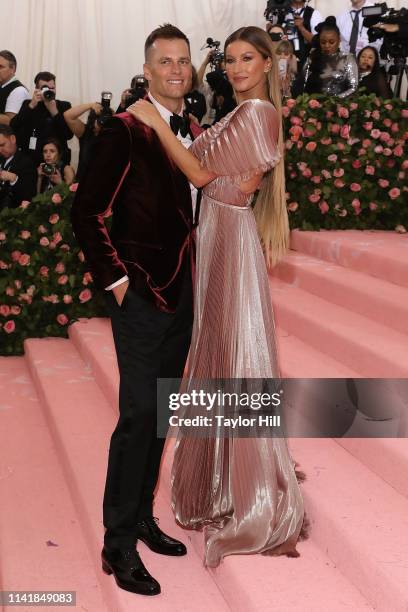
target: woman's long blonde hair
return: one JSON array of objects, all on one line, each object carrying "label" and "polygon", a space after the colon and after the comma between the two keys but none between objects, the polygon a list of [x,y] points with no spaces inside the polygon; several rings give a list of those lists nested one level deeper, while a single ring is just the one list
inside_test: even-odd
[{"label": "woman's long blonde hair", "polygon": [[286,202],[285,172],[284,165],[284,144],[281,97],[278,63],[273,48],[271,39],[268,33],[260,28],[253,26],[247,26],[239,29],[229,36],[225,43],[225,51],[232,42],[240,40],[251,44],[265,59],[270,58],[273,62],[267,77],[269,98],[278,112],[279,123],[278,147],[282,156],[278,164],[265,175],[255,204],[254,211],[260,238],[264,249],[267,266],[272,267],[287,251],[289,244],[289,226]]}]

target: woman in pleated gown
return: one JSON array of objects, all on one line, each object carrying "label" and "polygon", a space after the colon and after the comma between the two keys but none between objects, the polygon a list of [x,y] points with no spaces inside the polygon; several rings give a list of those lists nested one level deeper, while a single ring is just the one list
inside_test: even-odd
[{"label": "woman in pleated gown", "polygon": [[[279,378],[274,321],[267,270],[287,251],[289,233],[286,206],[283,155],[283,134],[278,70],[269,35],[258,27],[245,27],[234,32],[224,44],[227,75],[233,87],[238,105],[231,113],[198,137],[188,151],[183,147],[150,103],[139,101],[129,111],[155,130],[168,153],[193,184],[203,187],[197,242],[197,267],[193,334],[183,390],[188,391],[190,380]],[[293,462],[284,437],[193,437],[180,430],[176,443],[172,475],[172,504],[177,522],[185,528],[205,530],[205,564],[215,568],[225,555],[261,553],[272,555],[298,556],[295,543],[304,535],[304,506]],[[254,192],[260,189],[254,209],[251,205]]]}]

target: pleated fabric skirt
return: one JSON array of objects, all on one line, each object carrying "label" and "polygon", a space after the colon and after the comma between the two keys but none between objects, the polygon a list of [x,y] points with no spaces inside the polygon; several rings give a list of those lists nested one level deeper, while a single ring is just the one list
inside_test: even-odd
[{"label": "pleated fabric skirt", "polygon": [[[176,442],[172,476],[172,505],[177,522],[185,528],[205,530],[205,565],[216,567],[225,555],[261,553],[277,555],[296,553],[296,544],[302,527],[304,507],[292,460],[285,438],[246,438],[234,436],[200,438],[189,436],[180,431]],[[197,268],[194,327],[186,377],[183,381],[183,390],[188,392],[190,382],[199,379],[258,379],[279,377],[274,322],[267,271],[252,209],[219,202],[204,195],[201,206],[197,253]],[[183,416],[194,416],[190,408]]]}]

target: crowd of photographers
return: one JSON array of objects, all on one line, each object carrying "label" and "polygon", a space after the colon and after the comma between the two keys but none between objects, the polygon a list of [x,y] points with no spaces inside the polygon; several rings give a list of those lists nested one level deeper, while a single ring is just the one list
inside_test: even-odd
[{"label": "crowd of photographers", "polygon": [[[360,87],[383,98],[393,97],[389,80],[379,58],[391,57],[396,60],[403,55],[408,38],[408,17],[400,22],[396,19],[378,19],[378,12],[367,18],[366,11],[372,4],[366,0],[351,0],[350,8],[336,18],[330,17],[325,19],[304,0],[269,0],[265,11],[266,25],[279,63],[282,97],[296,96],[302,93],[321,93],[342,98],[354,94]],[[62,182],[70,185],[74,180],[80,181],[93,151],[93,147],[105,123],[115,112],[111,107],[112,93],[102,92],[101,101],[84,104],[72,108],[70,102],[57,99],[56,76],[50,72],[39,72],[34,79],[34,90],[32,96],[16,76],[17,62],[11,51],[0,51],[0,208],[19,206],[22,200],[31,200],[34,195],[45,191]],[[197,73],[194,69],[191,90],[185,97],[185,111],[203,126],[207,127],[218,121],[235,107],[233,91],[226,77],[223,54],[220,50],[220,43],[208,37],[206,46],[209,50]],[[137,75],[123,92],[117,112],[122,112],[133,102],[146,94],[147,84],[142,75]],[[68,142],[75,135],[79,141],[79,157],[77,171],[70,165],[71,153]],[[408,73],[405,63],[394,61],[397,66],[397,85],[395,94],[399,96],[403,72]],[[380,6],[383,13],[388,10],[384,4]]]}]

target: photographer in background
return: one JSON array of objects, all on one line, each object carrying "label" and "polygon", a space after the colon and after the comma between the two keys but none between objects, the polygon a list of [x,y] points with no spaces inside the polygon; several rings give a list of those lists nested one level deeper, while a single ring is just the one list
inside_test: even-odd
[{"label": "photographer in background", "polygon": [[62,145],[64,160],[69,163],[71,155],[67,142],[73,135],[66,123],[63,116],[64,112],[72,106],[69,102],[56,99],[56,76],[48,71],[38,72],[34,80],[35,89],[31,100],[26,100],[18,113],[11,121],[11,126],[16,134],[19,147],[31,157],[36,167],[42,160],[42,145],[48,138],[56,138]]},{"label": "photographer in background", "polygon": [[55,139],[50,138],[43,144],[43,161],[39,166],[37,170],[38,177],[37,184],[37,193],[42,193],[53,188],[57,185],[63,182],[70,186],[73,182],[75,177],[74,169],[70,165],[65,163],[62,158],[63,150],[60,143]]},{"label": "photographer in background", "polygon": [[16,208],[25,200],[30,201],[35,194],[36,188],[36,177],[35,168],[30,158],[18,149],[15,134],[10,126],[0,125],[0,209],[7,208]]},{"label": "photographer in background", "polygon": [[[224,59],[223,54],[219,49],[220,43],[208,37],[206,47],[211,47],[197,73],[197,79],[201,90],[207,100],[207,107],[208,111],[206,116],[203,120],[203,124],[210,124],[215,123],[235,108],[236,104],[233,94],[232,87],[226,76]],[[206,73],[207,66],[210,65],[211,71]],[[204,77],[208,83],[204,83]]]},{"label": "photographer in background", "polygon": [[368,28],[363,25],[363,8],[374,5],[372,2],[365,0],[351,0],[351,7],[346,11],[337,16],[336,20],[340,31],[341,39],[341,48],[344,53],[352,53],[356,55],[366,46],[371,45],[379,49],[382,43],[370,43],[368,36]]},{"label": "photographer in background", "polygon": [[[293,44],[296,56],[299,62],[299,70],[302,67],[311,50],[311,44],[313,37],[316,33],[316,26],[324,20],[319,11],[307,5],[306,0],[292,0],[289,9],[286,11],[282,8],[277,9],[276,17],[277,19],[276,23],[282,26],[288,38]],[[270,11],[274,11],[274,2],[272,1],[268,6]]]},{"label": "photographer in background", "polygon": [[297,63],[292,43],[288,40],[283,40],[276,46],[275,52],[278,59],[280,82],[282,97],[291,97],[291,92],[292,84],[296,77],[297,73]]},{"label": "photographer in background", "polygon": [[[113,109],[110,108],[110,102],[112,95],[110,92],[102,92],[101,103],[93,102],[79,105],[69,109],[64,114],[64,119],[74,135],[78,138],[80,147],[78,165],[76,176],[78,182],[80,182],[92,156],[93,148],[108,118],[113,116]],[[86,124],[79,118],[89,111]]]},{"label": "photographer in background", "polygon": [[199,91],[198,73],[194,66],[192,66],[192,79],[191,88],[189,92],[184,96],[185,108],[186,111],[190,117],[196,120],[198,124],[200,124],[207,111],[207,105],[205,95]]},{"label": "photographer in background", "polygon": [[142,99],[146,96],[148,89],[148,83],[143,74],[138,74],[133,77],[131,81],[130,88],[126,89],[122,92],[120,104],[116,111],[116,114],[121,113],[126,111],[127,107],[135,102],[140,99]]},{"label": "photographer in background", "polygon": [[28,91],[16,77],[15,74],[17,66],[17,62],[15,57],[10,51],[4,50],[0,52],[0,125],[9,125],[11,120],[19,111],[24,101],[29,98]]}]

